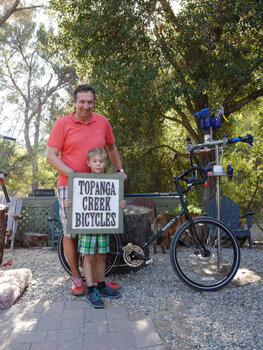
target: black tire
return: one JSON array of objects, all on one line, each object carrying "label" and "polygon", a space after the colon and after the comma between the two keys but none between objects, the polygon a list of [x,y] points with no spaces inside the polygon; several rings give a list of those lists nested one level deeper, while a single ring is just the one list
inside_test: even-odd
[{"label": "black tire", "polygon": [[[196,231],[206,250],[205,254],[200,244],[193,236],[190,222],[186,221],[176,232],[171,242],[170,255],[172,265],[175,272],[182,281],[190,287],[199,291],[215,291],[220,289],[227,285],[234,277],[238,269],[240,261],[240,250],[236,239],[233,233],[221,222],[212,218],[206,217],[200,217],[193,220]],[[217,231],[220,235],[222,264],[222,270],[217,267],[218,262],[218,238]]]},{"label": "black tire", "polygon": [[[120,235],[116,234],[111,234],[110,237],[110,251],[107,255],[106,259],[105,274],[106,277],[110,275],[114,271],[120,260],[121,256],[122,248]],[[64,253],[63,244],[63,234],[61,234],[58,241],[58,254],[60,262],[62,266],[66,271],[67,273],[71,275],[71,270]],[[82,257],[80,254],[79,259],[79,265],[80,271],[82,274]]]}]

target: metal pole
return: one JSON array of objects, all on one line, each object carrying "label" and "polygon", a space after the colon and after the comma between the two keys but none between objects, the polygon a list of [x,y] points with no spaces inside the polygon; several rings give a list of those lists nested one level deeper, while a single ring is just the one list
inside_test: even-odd
[{"label": "metal pole", "polygon": [[[221,196],[220,179],[220,175],[216,176],[216,194],[217,214],[217,219],[220,220],[221,220]],[[218,259],[217,262],[217,266],[219,270],[222,270],[222,258],[221,243],[220,230],[218,227],[217,238],[218,245],[217,248]],[[220,159],[219,150],[219,146],[217,145],[215,145],[215,161],[216,165],[220,165]]]}]

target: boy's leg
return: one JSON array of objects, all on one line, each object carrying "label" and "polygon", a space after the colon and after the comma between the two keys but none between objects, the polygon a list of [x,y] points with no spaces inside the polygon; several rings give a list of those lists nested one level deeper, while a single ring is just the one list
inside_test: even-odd
[{"label": "boy's leg", "polygon": [[106,285],[105,280],[105,267],[106,255],[109,251],[109,235],[103,234],[99,235],[98,236],[98,240],[97,242],[98,246],[97,251],[98,249],[97,258],[97,263],[98,285],[98,289],[101,296],[106,297],[113,299],[118,298],[120,297],[120,293],[117,291]]},{"label": "boy's leg", "polygon": [[[100,280],[98,276],[97,263],[97,251],[94,256],[92,267],[93,277],[94,280],[93,281],[94,286],[97,287],[98,285],[98,280]],[[106,285],[107,285],[116,290],[119,290],[121,287],[119,283],[116,283],[109,280],[107,280],[105,281]],[[104,270],[104,274],[103,281],[105,278],[105,268]],[[105,261],[104,265],[105,267],[106,260]],[[106,259],[106,257],[104,258]]]},{"label": "boy's leg", "polygon": [[79,252],[84,254],[83,266],[83,270],[86,281],[87,287],[86,293],[84,299],[91,305],[96,308],[103,308],[104,304],[97,289],[93,285],[93,272],[92,274],[93,267],[93,263],[96,246],[96,242],[97,238],[96,235],[80,235],[79,240],[79,244],[78,248]]},{"label": "boy's leg", "polygon": [[105,268],[106,254],[101,254],[97,253],[97,257],[96,268],[97,273],[98,283],[100,282],[104,282],[105,280]]},{"label": "boy's leg", "polygon": [[93,263],[94,255],[90,255],[86,254],[84,255],[83,266],[83,270],[86,281],[87,287],[89,287],[93,286],[93,269],[92,267]]}]

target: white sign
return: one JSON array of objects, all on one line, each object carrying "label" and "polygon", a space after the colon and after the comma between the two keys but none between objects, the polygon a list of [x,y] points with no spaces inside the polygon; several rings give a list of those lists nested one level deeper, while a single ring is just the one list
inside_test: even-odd
[{"label": "white sign", "polygon": [[120,209],[119,204],[123,197],[123,177],[119,174],[99,174],[77,173],[72,173],[69,177],[69,197],[72,201],[72,206],[68,211],[68,218],[67,233],[122,233],[123,224],[122,209]]}]

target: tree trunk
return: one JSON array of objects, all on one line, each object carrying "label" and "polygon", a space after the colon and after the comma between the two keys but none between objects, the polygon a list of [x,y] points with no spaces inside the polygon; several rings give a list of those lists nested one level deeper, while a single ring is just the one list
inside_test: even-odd
[{"label": "tree trunk", "polygon": [[[132,243],[135,245],[141,246],[150,238],[151,232],[151,227],[152,209],[133,205],[127,205],[127,207],[125,210],[125,214],[127,222],[129,228],[129,232],[132,238]],[[127,272],[133,270],[133,271],[145,266],[144,262],[140,267],[136,267],[122,266],[118,268],[117,272]],[[124,233],[121,235],[122,245],[124,248],[129,242],[129,236],[125,227],[124,229]],[[145,256],[149,256],[149,246],[144,251]],[[124,265],[124,261],[121,259],[120,265]]]}]

